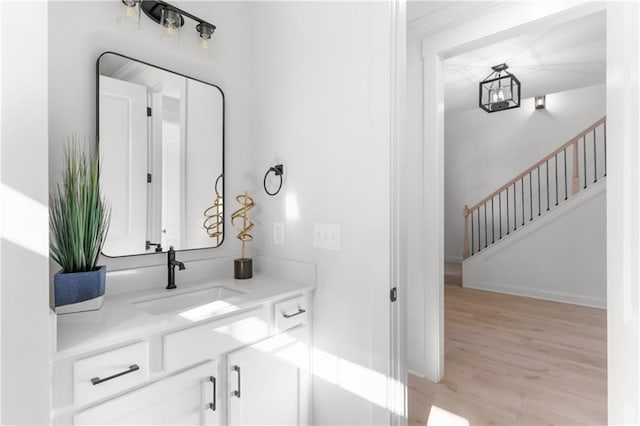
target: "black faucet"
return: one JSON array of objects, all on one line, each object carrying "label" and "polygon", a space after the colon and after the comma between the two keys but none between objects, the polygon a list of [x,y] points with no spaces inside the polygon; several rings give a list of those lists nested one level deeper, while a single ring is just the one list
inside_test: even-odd
[{"label": "black faucet", "polygon": [[186,269],[185,264],[175,259],[175,251],[172,245],[169,247],[167,264],[168,270],[168,283],[166,289],[173,289],[177,288],[175,284],[175,267],[178,266],[180,271]]}]

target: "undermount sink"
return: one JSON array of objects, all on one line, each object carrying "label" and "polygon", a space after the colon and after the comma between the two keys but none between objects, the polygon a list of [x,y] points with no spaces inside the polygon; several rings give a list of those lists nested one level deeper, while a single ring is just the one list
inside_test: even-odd
[{"label": "undermount sink", "polygon": [[153,315],[163,314],[193,308],[204,305],[212,304],[214,302],[219,302],[219,309],[231,305],[222,301],[232,301],[235,297],[247,293],[244,291],[234,289],[221,285],[208,285],[210,286],[181,290],[168,290],[164,291],[160,294],[156,294],[147,297],[130,300],[135,306]]}]

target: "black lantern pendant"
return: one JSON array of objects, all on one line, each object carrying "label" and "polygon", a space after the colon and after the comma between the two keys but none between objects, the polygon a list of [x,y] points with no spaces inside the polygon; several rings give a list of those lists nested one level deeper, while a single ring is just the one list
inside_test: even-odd
[{"label": "black lantern pendant", "polygon": [[520,82],[515,76],[507,71],[508,66],[504,63],[492,67],[493,72],[479,84],[479,107],[489,113],[514,108],[520,107]]}]

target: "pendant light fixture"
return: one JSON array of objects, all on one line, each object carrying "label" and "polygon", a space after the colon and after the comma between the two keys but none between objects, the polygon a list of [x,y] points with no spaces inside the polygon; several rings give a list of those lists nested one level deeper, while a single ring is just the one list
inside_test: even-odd
[{"label": "pendant light fixture", "polygon": [[129,29],[139,29],[140,11],[153,21],[160,25],[161,29],[161,40],[173,45],[177,45],[180,41],[181,29],[185,23],[185,17],[196,23],[195,29],[197,33],[198,49],[203,56],[212,57],[212,51],[211,40],[216,28],[216,26],[204,20],[166,2],[162,0],[121,0],[123,6],[120,17],[116,20],[121,27]]},{"label": "pendant light fixture", "polygon": [[520,107],[520,82],[514,75],[506,71],[508,67],[506,63],[492,67],[492,73],[479,83],[479,106],[488,113],[510,109]]}]

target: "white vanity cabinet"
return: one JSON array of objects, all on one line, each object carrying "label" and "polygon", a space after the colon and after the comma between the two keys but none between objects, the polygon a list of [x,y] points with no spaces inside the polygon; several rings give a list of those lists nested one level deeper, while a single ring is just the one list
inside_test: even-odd
[{"label": "white vanity cabinet", "polygon": [[136,389],[80,412],[75,415],[73,421],[74,425],[94,425],[98,424],[117,425],[218,425],[219,411],[217,399],[217,364],[214,360]]},{"label": "white vanity cabinet", "polygon": [[78,352],[55,360],[53,368],[54,407],[53,424],[174,425],[247,425],[251,424],[306,425],[309,421],[310,356],[309,291],[304,291],[245,305],[239,310],[188,324],[181,321],[177,327],[164,327],[163,331],[151,330],[132,341],[116,342],[103,349],[93,349],[85,354]]},{"label": "white vanity cabinet", "polygon": [[228,425],[238,426],[243,425],[306,425],[308,421],[308,377],[309,365],[307,327],[300,326],[288,332],[282,333],[260,342],[233,352],[227,355],[227,365]]}]

